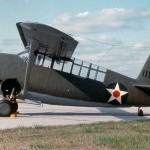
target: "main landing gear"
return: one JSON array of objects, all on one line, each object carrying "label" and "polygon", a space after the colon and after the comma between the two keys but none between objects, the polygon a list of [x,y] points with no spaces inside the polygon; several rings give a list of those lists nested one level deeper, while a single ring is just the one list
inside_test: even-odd
[{"label": "main landing gear", "polygon": [[143,116],[144,115],[143,111],[139,106],[138,111],[138,116]]},{"label": "main landing gear", "polygon": [[17,79],[8,79],[4,81],[1,86],[1,90],[3,94],[3,98],[4,97],[1,101],[0,99],[0,116],[3,117],[8,117],[12,115],[10,114],[15,114],[17,112],[18,108],[18,103],[16,101],[16,95],[18,95],[21,91],[21,87]]},{"label": "main landing gear", "polygon": [[0,116],[3,117],[8,117],[12,115],[10,114],[15,114],[17,112],[18,108],[18,103],[16,102],[12,102],[6,99],[2,99],[4,100],[0,100]]}]

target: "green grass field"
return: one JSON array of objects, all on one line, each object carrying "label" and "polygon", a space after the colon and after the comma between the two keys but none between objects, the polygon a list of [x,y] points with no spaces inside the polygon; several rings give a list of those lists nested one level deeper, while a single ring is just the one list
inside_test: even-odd
[{"label": "green grass field", "polygon": [[145,150],[143,149],[150,150],[150,120],[146,121],[128,121],[114,122],[100,123],[84,125],[61,126],[53,126],[45,127],[37,126],[33,128],[29,128],[21,127],[14,129],[0,130],[0,149],[3,150],[47,150],[52,149],[65,150],[69,149],[74,150],[95,150],[100,149],[105,150],[109,150],[113,149],[118,150]]}]

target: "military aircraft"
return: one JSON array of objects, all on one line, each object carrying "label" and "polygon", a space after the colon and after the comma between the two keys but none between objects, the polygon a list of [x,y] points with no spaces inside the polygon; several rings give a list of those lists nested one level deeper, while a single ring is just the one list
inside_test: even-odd
[{"label": "military aircraft", "polygon": [[21,38],[25,48],[25,50],[17,55],[2,53],[0,55],[0,74],[1,90],[4,98],[0,102],[0,115],[6,117],[17,111],[18,105],[15,99],[29,100],[33,102],[57,105],[79,106],[94,107],[123,107],[138,106],[138,115],[143,116],[143,110],[139,107],[146,107],[150,106],[150,56],[147,60],[137,79],[133,79],[118,73],[90,63],[82,61],[78,59],[71,58],[78,43],[74,38],[52,27],[40,23],[24,22],[20,22],[16,24]]}]

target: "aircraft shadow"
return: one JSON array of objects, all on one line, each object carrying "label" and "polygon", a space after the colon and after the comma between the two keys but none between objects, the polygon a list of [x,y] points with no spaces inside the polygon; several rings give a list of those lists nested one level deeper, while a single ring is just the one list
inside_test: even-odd
[{"label": "aircraft shadow", "polygon": [[[146,118],[150,116],[150,114],[144,113],[144,116],[138,116],[137,111],[133,112],[129,112],[124,110],[120,108],[108,108],[108,109],[101,107],[103,108],[96,108],[103,114],[104,114],[119,118],[120,119],[127,120],[136,120],[140,119],[141,121],[141,119],[146,120],[144,119],[148,119],[150,118]],[[127,118],[125,119],[125,117],[129,117]],[[134,115],[134,119],[133,117]],[[109,109],[111,110],[108,110]],[[144,109],[143,110],[144,112]],[[112,112],[114,113],[111,113]],[[129,118],[130,117],[132,118]]]},{"label": "aircraft shadow", "polygon": [[84,117],[89,116],[112,116],[118,118],[122,120],[139,120],[143,119],[141,120],[150,119],[148,118],[147,118],[150,114],[144,114],[144,116],[142,117],[138,116],[136,111],[135,113],[128,112],[119,108],[112,108],[114,109],[109,108],[105,109],[107,108],[96,108],[100,111],[98,112],[81,112],[83,111],[74,112],[68,111],[70,112],[37,112],[29,113],[31,112],[27,113],[21,113],[22,115],[37,116],[43,116],[43,117],[48,115],[49,116],[86,116]]}]

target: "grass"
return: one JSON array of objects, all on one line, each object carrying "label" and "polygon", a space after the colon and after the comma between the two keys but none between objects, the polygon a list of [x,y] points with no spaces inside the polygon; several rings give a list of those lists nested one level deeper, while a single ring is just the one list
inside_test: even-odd
[{"label": "grass", "polygon": [[113,150],[111,149],[120,150],[146,150],[150,149],[150,120],[146,121],[129,121],[100,123],[83,125],[83,124],[79,125],[65,126],[50,126],[48,127],[36,126],[33,128],[29,128],[21,127],[14,129],[0,130],[0,150],[38,150],[47,150],[51,149],[60,150],[65,150],[69,149],[74,150],[99,150],[97,149],[104,150]]}]

